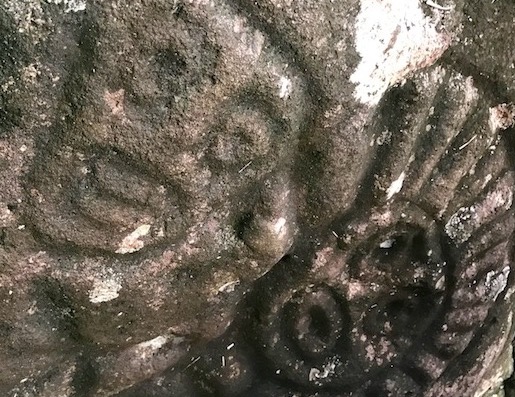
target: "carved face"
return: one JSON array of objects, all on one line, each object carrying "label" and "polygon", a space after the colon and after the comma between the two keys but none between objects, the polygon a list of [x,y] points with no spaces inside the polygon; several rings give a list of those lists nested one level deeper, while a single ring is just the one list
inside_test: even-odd
[{"label": "carved face", "polygon": [[[174,8],[166,4],[155,3],[140,10],[146,19],[144,26],[138,26],[139,20],[102,18],[91,26],[82,45],[90,58],[82,67],[82,76],[69,84],[74,88],[84,90],[84,95],[61,125],[57,126],[49,144],[38,159],[34,177],[36,186],[32,189],[34,222],[39,232],[55,244],[72,245],[80,250],[125,255],[160,245],[165,247],[189,238],[194,226],[215,218],[224,228],[228,218],[235,225],[244,212],[253,208],[240,203],[250,194],[260,194],[256,188],[278,173],[288,174],[311,101],[300,73],[288,64],[288,60],[273,52],[269,39],[237,14],[227,14],[229,19],[220,19],[213,15],[205,15],[188,8]],[[276,195],[287,188],[274,187]]]},{"label": "carved face", "polygon": [[[269,269],[291,246],[295,229],[294,168],[300,136],[305,132],[313,103],[302,71],[273,45],[269,37],[225,4],[217,8],[187,6],[173,7],[167,1],[138,6],[142,11],[113,18],[111,7],[98,7],[97,13],[84,21],[74,74],[64,83],[63,116],[53,128],[34,162],[27,186],[29,201],[25,211],[35,235],[54,256],[56,276],[68,291],[74,307],[88,307],[80,314],[81,334],[106,345],[131,344],[152,334],[173,332],[214,336],[231,323],[232,311],[248,284]],[[122,324],[113,324],[110,319],[128,307],[140,307]],[[71,104],[66,101],[71,91],[80,93]],[[137,319],[146,316],[148,324],[143,326]],[[63,274],[58,268],[77,269]]]}]

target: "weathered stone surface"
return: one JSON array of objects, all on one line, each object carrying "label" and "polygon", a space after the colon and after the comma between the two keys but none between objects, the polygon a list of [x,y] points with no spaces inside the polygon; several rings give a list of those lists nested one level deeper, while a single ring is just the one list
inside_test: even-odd
[{"label": "weathered stone surface", "polygon": [[0,195],[0,393],[9,396],[434,396],[477,396],[502,392],[502,383],[512,370],[513,247],[514,129],[515,39],[509,35],[515,14],[508,0],[483,3],[472,1],[350,1],[122,0],[6,0],[0,6]]}]

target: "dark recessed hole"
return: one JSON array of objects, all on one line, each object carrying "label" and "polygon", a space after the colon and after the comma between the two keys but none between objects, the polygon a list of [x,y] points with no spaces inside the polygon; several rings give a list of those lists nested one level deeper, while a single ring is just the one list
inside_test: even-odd
[{"label": "dark recessed hole", "polygon": [[251,212],[247,212],[243,214],[238,218],[234,227],[235,231],[236,234],[239,239],[243,239],[243,236],[245,231],[249,225],[252,220],[253,216]]},{"label": "dark recessed hole", "polygon": [[7,323],[8,322],[0,321],[0,336],[2,339],[6,338],[10,336],[14,330],[14,327]]},{"label": "dark recessed hole", "polygon": [[378,264],[393,265],[407,265],[418,262],[425,263],[427,259],[427,241],[424,231],[420,230],[411,230],[392,235],[382,238],[377,244],[373,252],[373,257],[375,257]]},{"label": "dark recessed hole", "polygon": [[94,387],[98,382],[98,374],[97,370],[93,364],[88,359],[81,358],[77,365],[78,368],[73,379],[72,384],[77,393],[78,396],[84,396],[89,395]]},{"label": "dark recessed hole", "polygon": [[170,75],[175,77],[183,75],[186,69],[187,64],[183,56],[176,49],[172,48],[168,48],[157,53],[156,59],[161,68],[165,71]]},{"label": "dark recessed hole", "polygon": [[427,252],[427,248],[425,236],[422,232],[420,232],[413,236],[411,243],[411,255],[414,261],[423,262],[426,260]]},{"label": "dark recessed hole", "polygon": [[309,309],[309,318],[310,316],[309,329],[310,333],[314,335],[317,338],[323,341],[327,341],[330,337],[331,333],[331,323],[325,311],[322,307],[318,306],[314,306]]}]

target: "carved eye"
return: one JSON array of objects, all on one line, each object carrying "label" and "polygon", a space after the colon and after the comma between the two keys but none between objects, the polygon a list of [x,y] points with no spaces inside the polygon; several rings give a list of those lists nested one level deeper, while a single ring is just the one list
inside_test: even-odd
[{"label": "carved eye", "polygon": [[178,77],[184,74],[187,70],[187,63],[183,55],[174,47],[170,47],[163,50],[157,52],[155,56],[155,61],[159,66],[163,73],[167,74],[171,77]]},{"label": "carved eye", "polygon": [[161,90],[161,94],[169,96],[187,94],[187,90],[195,87],[204,79],[212,80],[212,75],[215,70],[215,65],[217,57],[217,52],[211,43],[199,32],[195,30],[194,34],[185,32],[179,37],[174,38],[175,43],[171,44],[164,48],[158,49],[150,58],[150,67],[155,79],[156,83]]},{"label": "carved eye", "polygon": [[351,223],[347,229],[351,232],[343,238],[342,250],[346,258],[345,262],[348,267],[348,282],[344,288],[354,325],[351,335],[351,344],[359,347],[355,351],[362,365],[372,371],[386,367],[397,357],[401,357],[424,340],[424,335],[432,326],[436,320],[444,303],[450,259],[445,255],[447,251],[441,225],[426,212],[412,202],[400,202],[388,205]]},{"label": "carved eye", "polygon": [[[127,167],[128,164],[119,159],[103,157],[92,161],[90,168],[83,179],[78,183],[76,203],[85,209],[88,208],[88,204],[102,197],[106,200],[116,201],[120,205],[124,205],[128,207],[150,210],[154,212],[160,213],[165,205],[166,199],[166,190],[164,186],[160,186],[148,176],[138,170],[132,169],[130,172]],[[96,213],[90,211],[92,216],[102,217],[105,219],[106,214]]]},{"label": "carved eye", "polygon": [[[440,257],[441,253],[440,242],[422,229],[417,226],[409,225],[400,225],[392,229],[380,232],[368,239],[358,247],[352,255],[349,262],[351,277],[359,279],[367,279],[371,282],[395,284],[410,283],[416,282],[418,272],[428,276],[431,272],[436,271],[435,267],[438,262],[444,263]],[[432,278],[437,278],[438,274],[434,274]]]},{"label": "carved eye", "polygon": [[213,156],[218,160],[226,164],[231,164],[240,165],[247,161],[259,159],[269,152],[272,138],[270,135],[278,133],[274,129],[273,123],[257,110],[238,107],[235,112],[229,115],[222,126],[220,133],[215,136],[211,149]]},{"label": "carved eye", "polygon": [[133,49],[140,53],[128,55],[130,58],[142,60],[121,68],[125,60],[120,60],[120,65],[112,66],[120,69],[120,85],[123,86],[128,95],[129,105],[131,101],[136,107],[133,111],[137,114],[139,106],[148,107],[148,111],[155,112],[161,107],[172,107],[194,93],[203,82],[210,84],[214,81],[218,52],[215,45],[207,38],[205,31],[197,24],[178,18],[171,20],[170,32],[174,32],[165,40],[161,38],[149,38],[146,46]]},{"label": "carved eye", "polygon": [[[273,105],[258,96],[248,94],[248,97],[242,96],[235,99],[234,103],[229,103],[219,122],[212,130],[212,140],[208,152],[213,161],[222,170],[238,170],[250,162],[255,166],[269,167],[280,154],[281,144],[287,135],[288,129],[284,121],[277,115]],[[266,158],[267,164],[263,163]],[[272,155],[273,150],[277,151]]]},{"label": "carved eye", "polygon": [[274,371],[282,377],[308,388],[318,387],[333,383],[348,382],[352,383],[356,381],[354,369],[349,368],[349,334],[351,326],[350,314],[344,300],[335,290],[324,284],[308,286],[298,290],[283,291],[279,296],[260,297],[263,301],[262,314],[259,322],[253,331]]},{"label": "carved eye", "polygon": [[[443,257],[443,244],[441,228],[437,224],[427,213],[412,203],[401,203],[396,207],[392,207],[384,210],[388,217],[377,216],[377,224],[374,216],[365,221],[359,221],[349,227],[353,232],[353,245],[342,245],[343,250],[349,255],[349,273],[352,278],[388,286],[392,289],[397,286],[416,284],[423,281],[435,288],[438,281],[442,276],[442,267],[447,262]],[[392,212],[399,214],[397,219],[391,216]],[[345,236],[342,240],[349,239]]]}]

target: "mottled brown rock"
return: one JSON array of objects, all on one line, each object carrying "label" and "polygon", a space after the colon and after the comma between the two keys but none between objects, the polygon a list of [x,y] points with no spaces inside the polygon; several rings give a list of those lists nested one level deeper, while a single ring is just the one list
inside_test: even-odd
[{"label": "mottled brown rock", "polygon": [[5,0],[0,6],[0,334],[0,393],[7,396],[274,396],[494,396],[511,370],[513,282],[514,93],[515,40],[510,36],[515,14],[508,0],[483,3],[468,1],[355,0],[351,1],[122,0]]}]

